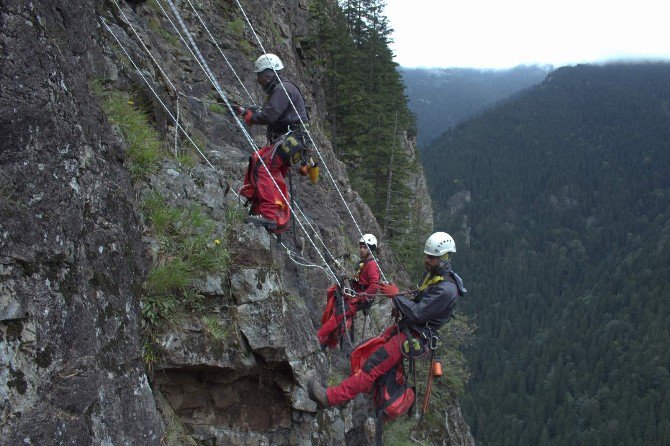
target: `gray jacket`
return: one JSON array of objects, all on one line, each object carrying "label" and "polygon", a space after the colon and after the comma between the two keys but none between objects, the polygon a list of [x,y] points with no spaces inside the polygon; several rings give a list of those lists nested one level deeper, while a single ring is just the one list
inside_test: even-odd
[{"label": "gray jacket", "polygon": [[[268,89],[268,100],[261,110],[254,113],[251,118],[251,124],[267,124],[267,133],[268,139],[271,143],[278,137],[285,133],[289,130],[289,126],[294,125],[296,126],[300,124],[300,118],[307,125],[308,119],[304,99],[298,87],[284,78],[282,75],[278,78],[273,79]],[[297,114],[290,102],[289,96],[298,112]],[[284,87],[280,84],[279,79]]]},{"label": "gray jacket", "polygon": [[402,315],[401,325],[406,324],[410,329],[420,332],[426,325],[432,329],[437,330],[449,320],[457,301],[457,297],[463,295],[466,291],[459,276],[452,271],[449,264],[441,262],[436,271],[425,273],[431,278],[437,275],[442,276],[444,280],[429,286],[412,299],[402,296],[395,297],[394,301]]}]

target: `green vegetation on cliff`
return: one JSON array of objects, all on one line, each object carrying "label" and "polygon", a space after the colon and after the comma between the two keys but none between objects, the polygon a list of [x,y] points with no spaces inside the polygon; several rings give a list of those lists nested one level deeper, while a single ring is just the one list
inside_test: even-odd
[{"label": "green vegetation on cliff", "polygon": [[[155,241],[152,263],[143,286],[142,295],[142,323],[144,331],[143,357],[149,366],[156,360],[156,335],[167,325],[174,324],[185,311],[201,311],[204,298],[198,291],[197,282],[206,278],[208,274],[225,274],[230,266],[230,256],[227,247],[227,235],[223,226],[210,218],[197,206],[186,208],[171,205],[158,193],[147,188],[141,209],[149,226],[148,233]],[[118,126],[128,147],[128,167],[138,181],[160,168],[160,161],[170,156],[169,152],[163,149],[164,143],[150,121],[148,114],[128,92],[104,89],[101,81],[92,82],[92,88],[102,101],[102,106],[110,122]],[[223,333],[211,315],[202,320],[208,331],[215,339]],[[241,218],[231,211],[225,224],[226,229],[239,222]]]}]

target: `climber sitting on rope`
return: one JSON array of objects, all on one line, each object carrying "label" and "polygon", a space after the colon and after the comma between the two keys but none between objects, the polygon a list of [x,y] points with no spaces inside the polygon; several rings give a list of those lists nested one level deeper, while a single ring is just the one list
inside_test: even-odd
[{"label": "climber sitting on rope", "polygon": [[[355,277],[351,283],[351,289],[355,294],[343,294],[339,305],[336,294],[338,286],[334,285],[327,291],[327,303],[322,318],[322,325],[317,334],[322,350],[327,347],[335,348],[340,338],[345,331],[343,321],[346,320],[347,329],[351,327],[352,320],[357,311],[369,308],[373,303],[374,295],[379,289],[380,272],[377,264],[372,254],[377,248],[377,238],[371,234],[365,234],[359,241],[359,248],[360,260]],[[365,295],[357,296],[358,292]]]},{"label": "climber sitting on rope", "polygon": [[346,378],[338,385],[325,389],[315,375],[309,378],[308,391],[310,398],[316,402],[319,407],[324,408],[347,402],[360,393],[369,392],[375,382],[402,362],[404,352],[410,350],[410,345],[425,346],[425,339],[432,340],[441,326],[447,322],[450,318],[458,297],[465,293],[461,279],[451,270],[450,255],[456,252],[455,243],[449,234],[442,232],[436,232],[427,239],[424,249],[426,273],[418,294],[414,296],[397,296],[393,298],[395,315],[399,318],[398,323],[388,328],[378,339],[378,347],[368,356],[361,369]]},{"label": "climber sitting on rope", "polygon": [[279,57],[273,54],[266,54],[259,57],[255,64],[257,80],[269,97],[262,108],[236,106],[236,112],[243,118],[247,125],[266,125],[268,143],[251,156],[240,194],[248,199],[251,205],[250,215],[245,218],[245,222],[263,226],[271,232],[280,233],[285,231],[290,217],[289,198],[285,178],[291,165],[301,161],[306,157],[307,146],[301,122],[307,125],[308,119],[304,98],[297,87],[279,74],[284,67]]}]

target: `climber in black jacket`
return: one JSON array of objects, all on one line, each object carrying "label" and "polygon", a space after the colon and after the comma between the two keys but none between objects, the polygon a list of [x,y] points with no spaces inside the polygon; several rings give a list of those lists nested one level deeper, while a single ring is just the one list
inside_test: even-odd
[{"label": "climber in black jacket", "polygon": [[322,408],[340,404],[352,399],[360,393],[369,392],[375,381],[401,362],[403,357],[403,347],[410,336],[430,339],[436,335],[438,329],[448,321],[451,316],[458,297],[466,292],[461,279],[451,270],[450,255],[456,251],[455,244],[451,236],[443,232],[436,232],[427,239],[424,249],[426,273],[417,295],[413,297],[394,297],[394,312],[399,318],[398,323],[390,327],[380,336],[384,338],[385,343],[373,352],[368,358],[360,371],[343,380],[340,384],[326,389],[319,384],[314,376],[308,381],[308,391],[311,398]]},{"label": "climber in black jacket", "polygon": [[[285,79],[280,73],[285,68],[279,57],[273,54],[263,54],[256,60],[255,67],[258,82],[267,94],[267,100],[264,106],[260,108],[236,106],[236,112],[243,118],[247,125],[266,125],[268,143],[251,156],[240,194],[248,199],[251,205],[250,215],[245,218],[246,222],[263,226],[271,232],[280,233],[285,231],[290,218],[289,197],[285,179],[291,165],[304,161],[307,148],[303,124],[307,125],[308,119],[304,99],[297,86]],[[262,167],[263,163],[267,168]]]}]

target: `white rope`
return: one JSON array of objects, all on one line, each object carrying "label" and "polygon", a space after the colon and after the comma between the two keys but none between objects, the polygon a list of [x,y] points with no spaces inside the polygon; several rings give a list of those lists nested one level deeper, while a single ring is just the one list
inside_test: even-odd
[{"label": "white rope", "polygon": [[118,3],[117,0],[113,0],[115,4],[121,13],[123,17],[130,27],[142,46],[149,55],[153,61],[158,68],[164,78],[168,83],[174,92],[178,93],[177,89],[170,79],[148,49],[130,21],[123,10]]},{"label": "white rope", "polygon": [[[205,59],[196,44],[182,17],[171,0],[167,0],[169,5],[188,39],[192,46],[195,53],[189,48],[189,50],[204,71],[219,94],[224,100],[230,111],[233,116],[242,129],[255,152],[257,152],[255,143],[248,134],[237,117],[232,108],[227,102],[227,99],[222,96],[222,90],[212,71],[209,68]],[[330,257],[334,258],[327,246],[306,215],[305,215],[300,206],[295,205],[295,207],[313,232],[314,236],[321,244]],[[182,40],[182,42],[188,46],[181,34],[160,4],[158,0],[156,0],[161,9],[177,32]],[[291,210],[293,210],[276,183],[272,177],[273,182]],[[319,250],[313,242],[315,249]],[[263,166],[265,164],[261,159]],[[295,217],[297,214],[293,212]]]},{"label": "white rope", "polygon": [[179,95],[185,98],[189,99],[205,104],[209,104],[220,105],[220,102],[216,101],[207,100],[188,95],[185,94],[180,92]]},{"label": "white rope", "polygon": [[[185,130],[179,123],[178,118],[173,115],[146,78],[124,46],[102,17],[100,17],[102,22],[110,33],[114,38],[124,53],[135,69],[142,78],[156,98],[171,118],[175,119],[176,126],[175,131],[181,130],[185,134],[187,138],[194,146],[212,168],[216,170]],[[327,275],[332,274],[332,276],[337,281],[336,275],[331,271],[326,270],[324,267],[317,265],[302,264],[293,259],[290,252],[287,247],[287,251],[289,254],[289,258],[296,263],[302,266],[309,267],[317,267],[323,270]],[[151,57],[155,64],[159,65],[155,58]],[[151,54],[145,45],[143,45],[144,49]],[[231,189],[235,195],[239,197],[236,191]],[[136,33],[137,38],[141,41],[141,37]],[[172,84],[166,75],[166,80]],[[281,244],[286,248],[286,245]]]},{"label": "white rope", "polygon": [[200,22],[213,42],[226,63],[233,73],[235,77],[242,87],[246,93],[248,97],[251,102],[251,105],[255,105],[255,102],[253,98],[229,61],[221,49],[217,41],[212,34],[204,21],[198,13],[191,0],[187,0],[193,11]]},{"label": "white rope", "polygon": [[[212,169],[216,171],[216,169],[207,158],[181,124],[176,121],[175,117],[156,92],[132,58],[124,46],[109,26],[103,17],[100,16],[101,21],[116,41],[124,53],[138,73],[142,78],[171,119],[177,122],[177,126],[189,141]],[[233,189],[233,193],[237,194]]]},{"label": "white rope", "polygon": [[[307,134],[320,159],[324,166],[328,176],[333,184],[358,231],[362,238],[364,234],[358,224],[352,212],[343,196],[332,175],[325,160],[311,135],[311,133],[303,121],[295,105],[289,95],[275,68],[271,66],[272,69],[287,97],[297,116],[303,128]],[[262,42],[257,34],[246,13],[239,0],[235,0],[240,9],[255,38],[258,42],[265,56],[267,56],[267,52],[264,47]],[[370,248],[366,242],[370,254],[377,264],[383,279],[387,282],[388,281],[381,268],[378,261],[375,257]]]},{"label": "white rope", "polygon": [[208,71],[201,65],[200,61],[196,55],[191,48],[189,44],[179,30],[167,12],[164,8],[159,0],[154,0],[161,10],[166,18],[172,26],[175,31],[184,45],[204,72],[208,79],[213,82],[209,75]]},{"label": "white rope", "polygon": [[303,257],[296,254],[282,242],[280,242],[281,246],[282,246],[286,249],[287,255],[294,263],[300,266],[304,267],[317,268],[321,269],[325,271],[327,269],[320,265],[315,264],[311,263],[303,263],[295,259],[297,258],[305,262],[309,261]]},{"label": "white rope", "polygon": [[174,151],[175,157],[178,157],[178,134],[179,116],[180,112],[179,101],[179,96],[177,96],[176,101],[176,114],[175,125],[174,146]]},{"label": "white rope", "polygon": [[[224,101],[236,123],[242,131],[245,137],[258,157],[258,159],[266,170],[275,187],[288,207],[293,213],[295,218],[295,212],[288,199],[279,187],[262,157],[260,156],[255,143],[251,137],[235,112],[225,93],[223,91],[216,77],[209,67],[177,9],[172,0],[166,0],[182,29],[192,46],[200,61],[200,65],[208,76],[214,87],[219,95]],[[300,219],[296,219],[299,224],[323,261],[325,265],[328,265],[309,233],[305,228]],[[339,285],[339,281],[335,273],[328,267],[335,281]],[[298,208],[301,214],[303,212]]]}]

